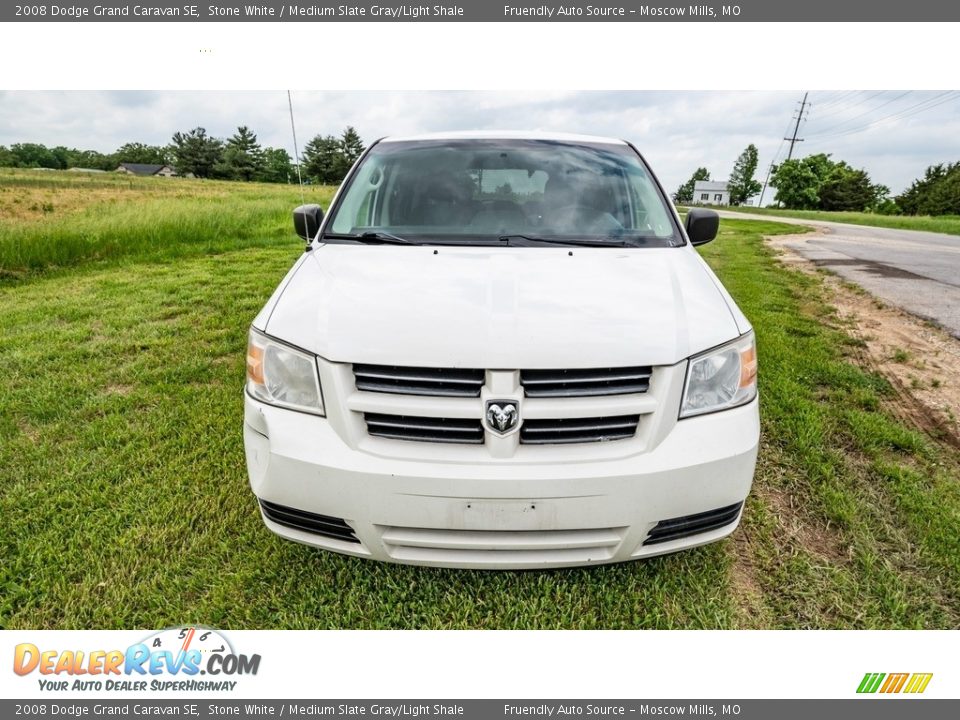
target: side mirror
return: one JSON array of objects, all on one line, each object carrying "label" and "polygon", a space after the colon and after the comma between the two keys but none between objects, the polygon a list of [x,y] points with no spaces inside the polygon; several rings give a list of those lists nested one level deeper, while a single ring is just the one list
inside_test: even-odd
[{"label": "side mirror", "polygon": [[296,207],[293,212],[294,227],[297,234],[305,241],[310,242],[316,234],[319,228],[324,215],[323,211],[320,205],[314,204],[307,204]]},{"label": "side mirror", "polygon": [[696,246],[705,244],[715,239],[718,233],[720,217],[715,211],[698,208],[692,208],[687,212],[685,227],[688,237],[692,245]]}]

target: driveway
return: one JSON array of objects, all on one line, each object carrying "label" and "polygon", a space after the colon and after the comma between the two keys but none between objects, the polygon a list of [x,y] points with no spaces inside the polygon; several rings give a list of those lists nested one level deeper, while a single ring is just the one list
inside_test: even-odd
[{"label": "driveway", "polygon": [[721,217],[766,220],[814,227],[818,232],[782,240],[778,243],[796,251],[811,261],[862,287],[873,295],[908,312],[939,324],[955,337],[960,338],[960,236],[927,232],[871,227],[830,222],[721,211]]}]

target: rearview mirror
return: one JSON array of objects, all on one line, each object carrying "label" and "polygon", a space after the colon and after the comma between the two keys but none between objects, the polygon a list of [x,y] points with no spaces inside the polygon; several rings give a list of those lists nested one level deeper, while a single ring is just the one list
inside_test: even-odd
[{"label": "rearview mirror", "polygon": [[685,227],[688,237],[692,245],[696,246],[705,244],[716,238],[718,232],[720,217],[715,211],[698,208],[692,208],[687,212]]},{"label": "rearview mirror", "polygon": [[308,242],[311,241],[318,231],[324,215],[323,211],[320,205],[314,204],[307,204],[296,207],[293,212],[294,225],[297,235]]}]

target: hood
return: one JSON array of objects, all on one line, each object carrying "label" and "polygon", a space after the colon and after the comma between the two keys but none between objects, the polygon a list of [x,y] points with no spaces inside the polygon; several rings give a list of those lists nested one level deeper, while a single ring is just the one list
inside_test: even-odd
[{"label": "hood", "polygon": [[526,248],[452,247],[328,244],[315,248],[286,282],[264,329],[269,334],[337,362],[436,367],[466,367],[499,369],[576,368],[671,364],[740,335],[729,305],[696,252],[691,247],[638,249],[531,247]]}]

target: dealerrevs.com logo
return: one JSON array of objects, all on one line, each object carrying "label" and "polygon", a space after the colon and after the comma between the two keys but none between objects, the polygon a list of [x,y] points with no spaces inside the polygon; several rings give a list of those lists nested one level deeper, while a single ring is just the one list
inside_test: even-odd
[{"label": "dealerrevs.com logo", "polygon": [[875,693],[888,694],[920,694],[924,692],[933,677],[933,673],[866,673],[860,683],[856,691],[859,694],[871,694]]},{"label": "dealerrevs.com logo", "polygon": [[158,632],[122,650],[45,649],[31,643],[21,643],[15,647],[13,669],[19,677],[36,674],[40,689],[46,691],[110,691],[125,692],[162,691],[233,691],[238,683],[235,677],[257,675],[262,656],[237,653],[227,638],[217,630],[197,626],[172,628]]}]

